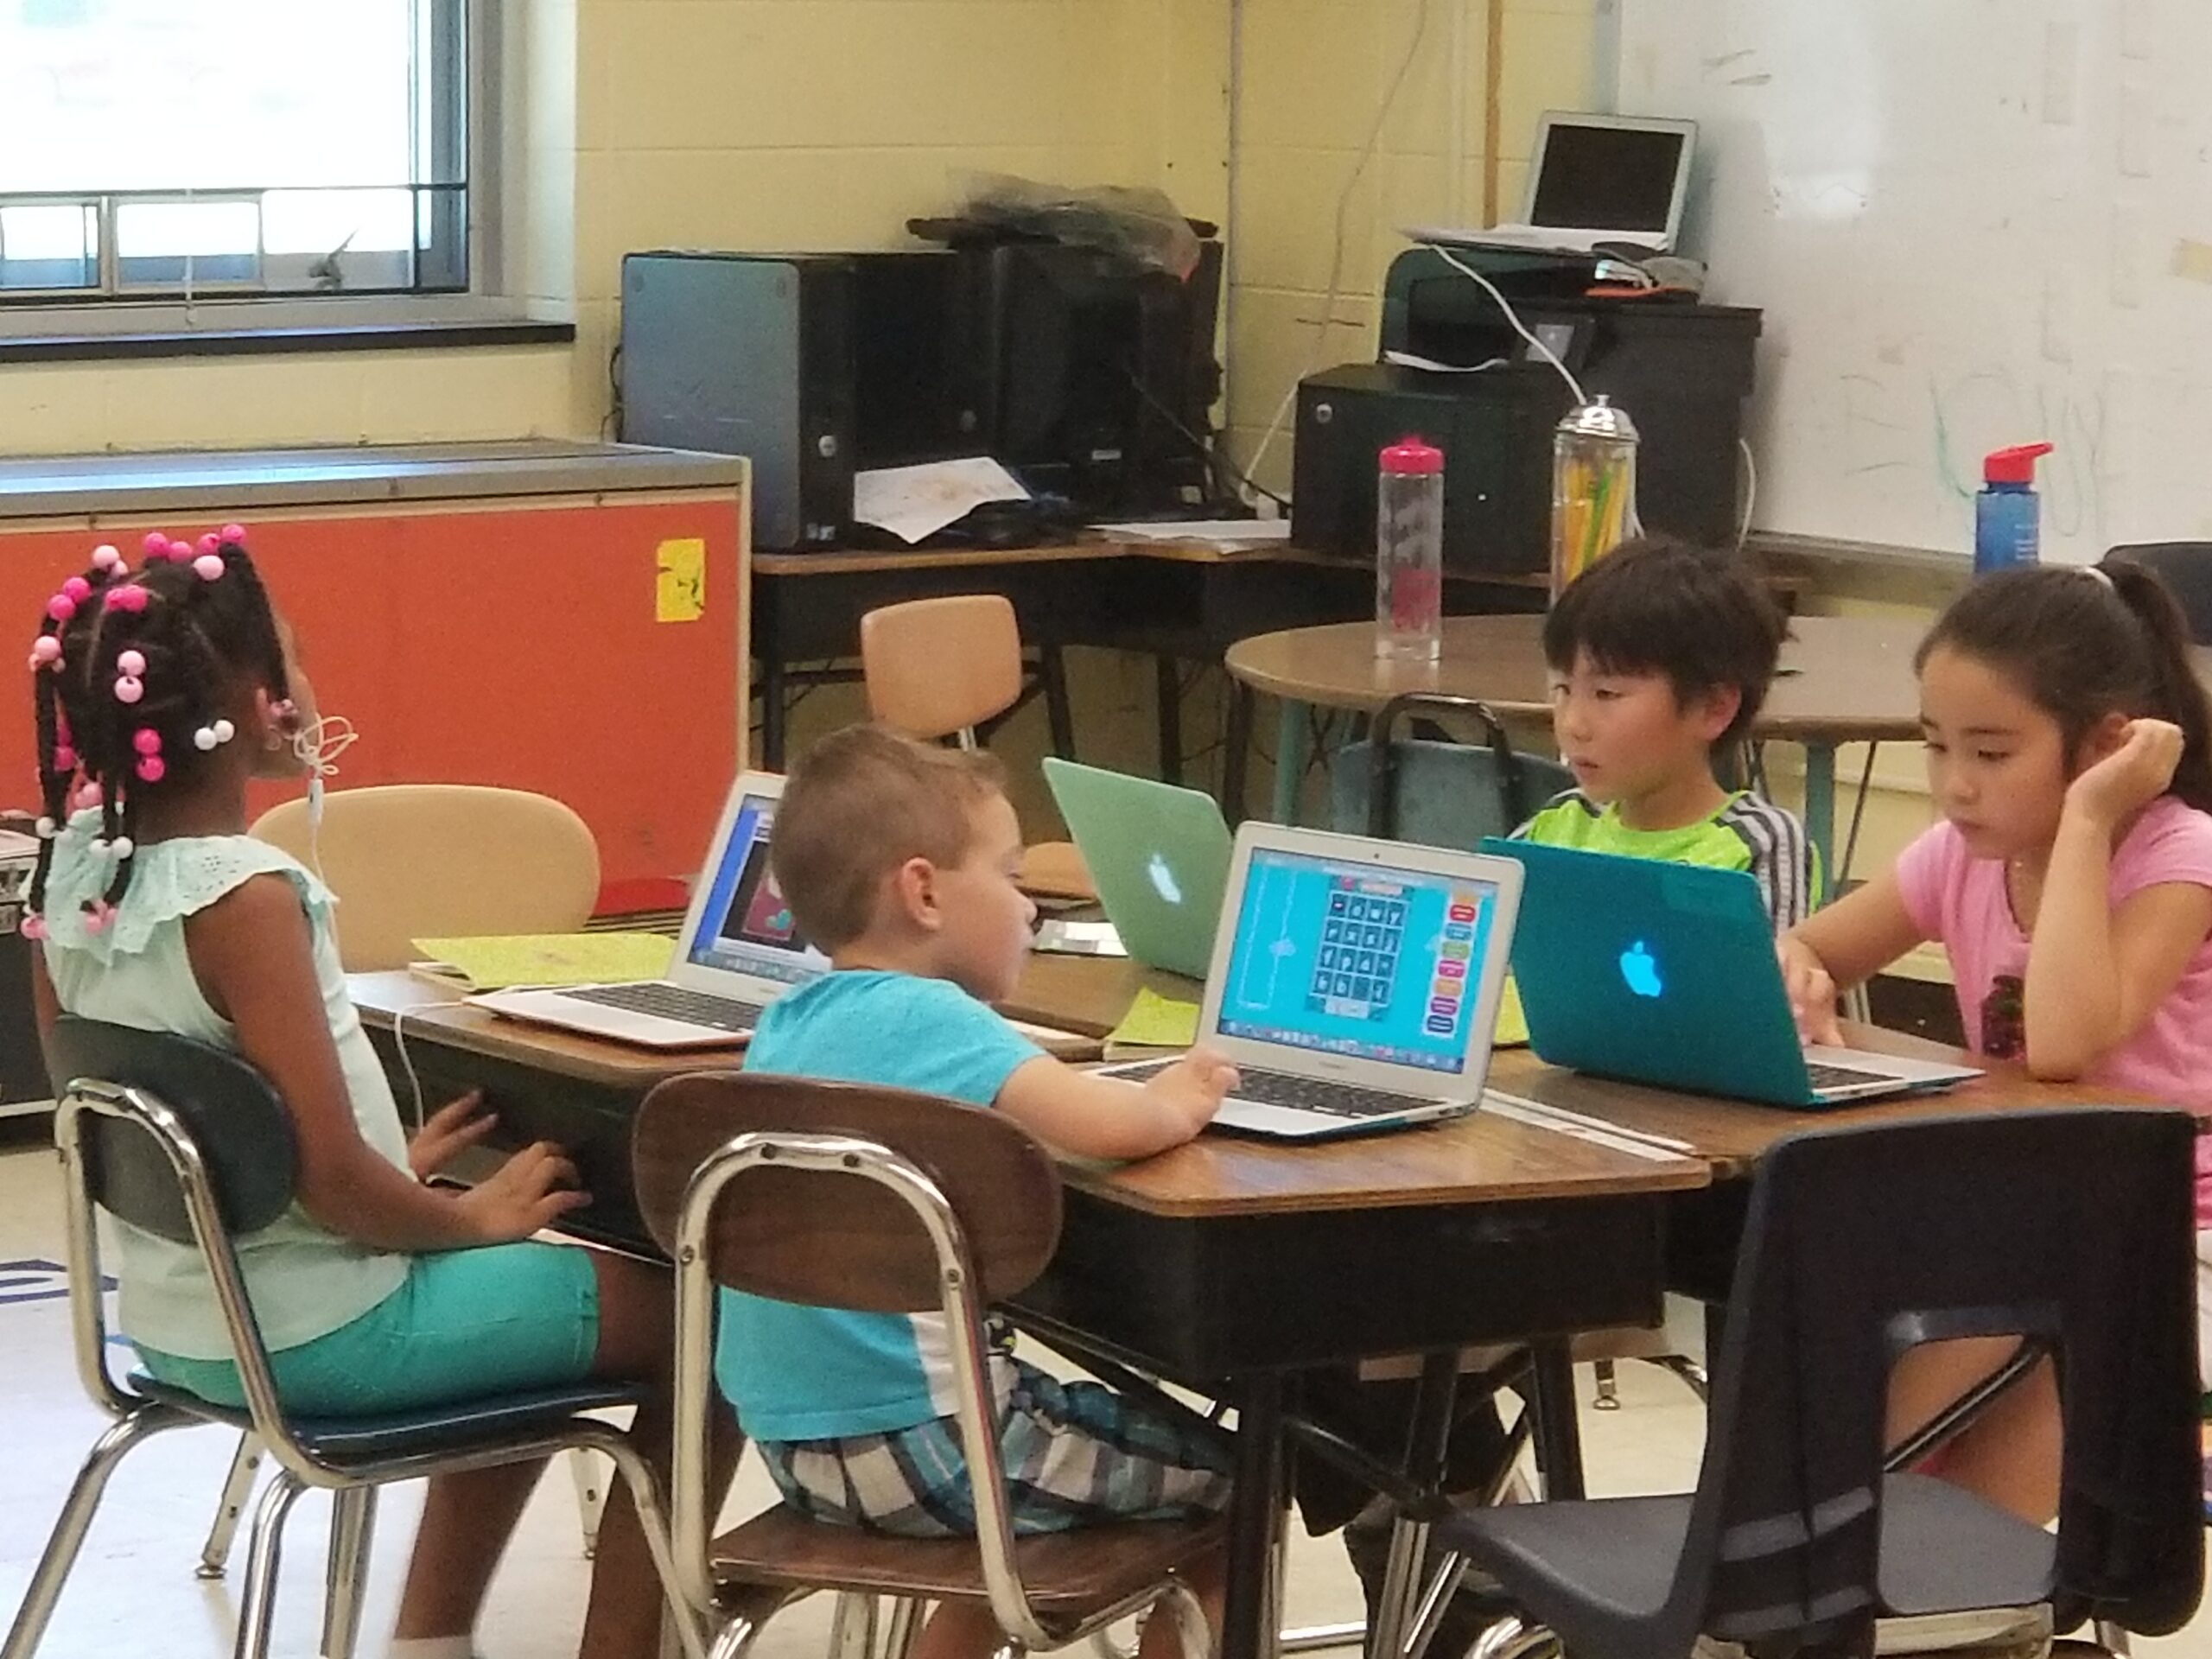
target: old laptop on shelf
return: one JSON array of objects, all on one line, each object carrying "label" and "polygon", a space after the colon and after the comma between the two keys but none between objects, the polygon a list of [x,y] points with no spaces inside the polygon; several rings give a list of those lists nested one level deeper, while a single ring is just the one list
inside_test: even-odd
[{"label": "old laptop on shelf", "polygon": [[1539,121],[1523,219],[1480,230],[1414,228],[1405,234],[1419,243],[1582,254],[1618,247],[1654,255],[1672,252],[1679,238],[1688,194],[1696,128],[1691,121],[1549,111]]},{"label": "old laptop on shelf", "polygon": [[[1241,1084],[1214,1120],[1214,1128],[1292,1141],[1320,1141],[1449,1119],[1473,1110],[1481,1097],[1520,893],[1522,868],[1508,859],[1248,822],[1236,834],[1199,1022],[1199,1042],[1224,1053],[1240,1069]],[[1171,1061],[1105,1067],[1104,1074],[1143,1081]]]},{"label": "old laptop on shelf", "polygon": [[1799,1039],[1777,958],[1769,912],[1750,874],[1491,839],[1484,849],[1523,863],[1528,876],[1511,963],[1535,1054],[1553,1065],[1625,1080],[1789,1107],[1815,1108],[1871,1098],[1941,1090],[1980,1074],[1975,1069],[1852,1049],[1804,1046]]},{"label": "old laptop on shelf", "polygon": [[472,1004],[501,1015],[656,1048],[680,1049],[730,1045],[749,1038],[769,1001],[828,970],[829,959],[800,938],[769,868],[770,835],[784,780],[772,773],[747,772],[733,786],[683,922],[671,976],[657,982],[492,993],[470,999]]},{"label": "old laptop on shelf", "polygon": [[1154,780],[1046,756],[1043,773],[1096,889],[1101,906],[1129,957],[1144,965],[1197,978],[1205,975],[1211,952],[1230,860],[1231,837],[1218,804],[1210,795]]}]

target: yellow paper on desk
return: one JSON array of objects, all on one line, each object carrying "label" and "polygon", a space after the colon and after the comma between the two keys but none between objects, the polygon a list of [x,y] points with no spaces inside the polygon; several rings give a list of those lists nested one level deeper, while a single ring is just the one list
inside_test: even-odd
[{"label": "yellow paper on desk", "polygon": [[675,943],[665,936],[631,932],[594,932],[567,935],[539,935],[416,939],[413,944],[425,959],[411,966],[423,976],[480,993],[523,986],[557,988],[595,983],[650,981],[667,974]]},{"label": "yellow paper on desk", "polygon": [[1498,1048],[1525,1046],[1529,1043],[1529,1033],[1516,982],[1509,974],[1502,988],[1493,1039],[1493,1046]]},{"label": "yellow paper on desk", "polygon": [[1109,1046],[1166,1048],[1188,1048],[1197,1041],[1200,1008],[1198,1004],[1164,997],[1147,988],[1140,988],[1124,1019],[1105,1039]]}]

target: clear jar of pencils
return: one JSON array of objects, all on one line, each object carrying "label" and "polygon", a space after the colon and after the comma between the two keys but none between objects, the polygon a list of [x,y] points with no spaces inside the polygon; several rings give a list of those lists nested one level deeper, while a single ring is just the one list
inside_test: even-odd
[{"label": "clear jar of pencils", "polygon": [[1641,530],[1636,506],[1637,430],[1628,415],[1599,393],[1592,402],[1572,410],[1554,430],[1550,594],[1554,601],[1566,587],[1597,560]]}]

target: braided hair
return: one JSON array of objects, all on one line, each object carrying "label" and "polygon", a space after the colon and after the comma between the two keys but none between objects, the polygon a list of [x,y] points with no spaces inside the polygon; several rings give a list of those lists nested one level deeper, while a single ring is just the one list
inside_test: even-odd
[{"label": "braided hair", "polygon": [[156,534],[146,537],[143,568],[132,573],[115,548],[102,546],[84,574],[68,579],[50,601],[32,652],[38,767],[41,796],[41,843],[29,899],[33,938],[42,935],[46,887],[56,838],[72,808],[98,807],[102,817],[93,851],[114,861],[114,873],[100,899],[84,903],[87,927],[99,931],[128,890],[144,803],[190,785],[221,746],[238,736],[231,716],[248,690],[264,687],[277,701],[289,696],[285,653],[269,597],[246,551],[244,530],[232,524],[191,544]]}]

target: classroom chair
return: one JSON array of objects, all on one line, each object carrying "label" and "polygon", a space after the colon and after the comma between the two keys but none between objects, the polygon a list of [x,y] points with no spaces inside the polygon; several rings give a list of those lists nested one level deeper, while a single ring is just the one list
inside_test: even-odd
[{"label": "classroom chair", "polygon": [[418,956],[415,938],[577,931],[593,913],[601,885],[598,851],[589,827],[570,808],[548,797],[512,790],[450,783],[363,787],[328,793],[319,834],[313,829],[305,799],[290,800],[264,815],[250,831],[316,870],[341,902],[336,922],[343,964],[349,973],[404,969]]},{"label": "classroom chair", "polygon": [[[873,717],[921,740],[954,739],[965,749],[977,747],[977,728],[1013,709],[1025,696],[1023,650],[1013,605],[1001,594],[972,594],[926,599],[880,607],[861,619],[861,651],[866,690]],[[1096,893],[1079,854],[1070,842],[1037,843],[1027,850],[1020,878],[1023,889],[1041,897],[1096,903]],[[1065,701],[1065,688],[1052,691],[1061,672],[1058,653],[1047,648],[1039,672],[1048,696]],[[1065,754],[1068,747],[1056,729],[1054,749]]]},{"label": "classroom chair", "polygon": [[[1718,1357],[1707,1446],[1694,1494],[1464,1510],[1438,1522],[1434,1535],[1459,1560],[1490,1575],[1529,1613],[1485,1631],[1474,1659],[1506,1659],[1555,1637],[1570,1651],[1624,1659],[1687,1659],[1700,1637],[1738,1643],[1751,1655],[1870,1651],[1880,1621],[1885,1652],[1953,1644],[1980,1613],[1990,1635],[2009,1628],[2168,1633],[2188,1621],[2201,1599],[2204,1551],[2197,1484],[2191,1117],[2183,1112],[2082,1107],[1812,1129],[1776,1145],[1757,1167]],[[2056,1346],[2064,1423],[2064,1473],[2056,1535],[1939,1479],[1884,1468],[1887,1378],[1895,1356],[1921,1341],[2015,1333]]]},{"label": "classroom chair", "polygon": [[[623,1383],[591,1382],[358,1418],[303,1417],[280,1403],[232,1242],[269,1224],[294,1203],[297,1158],[289,1114],[263,1076],[235,1055],[184,1038],[63,1016],[47,1046],[57,1092],[55,1135],[64,1166],[70,1297],[79,1374],[92,1400],[116,1421],[94,1445],[73,1487],[0,1651],[0,1659],[32,1659],[114,1467],[137,1444],[168,1429],[212,1424],[246,1431],[278,1465],[256,1507],[235,1650],[239,1659],[260,1659],[268,1650],[283,1527],[300,1494],[311,1486],[334,1494],[321,1655],[348,1659],[355,1648],[378,1488],[387,1484],[588,1448],[607,1456],[631,1490],[665,1590],[674,1592],[660,1484],[625,1431],[582,1414],[639,1404],[639,1390]],[[214,1289],[248,1404],[241,1410],[214,1405],[135,1370],[119,1382],[110,1371],[95,1211],[100,1211],[174,1243],[195,1247]],[[687,1653],[698,1653],[696,1629],[683,1630]]]},{"label": "classroom chair", "polygon": [[[1007,1636],[1001,1659],[1063,1648],[1131,1615],[1158,1608],[1174,1618],[1188,1659],[1206,1659],[1205,1618],[1178,1570],[1221,1542],[1221,1522],[1134,1523],[1016,1540],[1008,1522],[984,1325],[985,1308],[1026,1287],[1048,1262],[1060,1232],[1061,1189],[1057,1166],[1036,1139],[1001,1115],[908,1091],[725,1072],[671,1078],[646,1097],[633,1135],[639,1206],[655,1239],[677,1263],[677,1363],[672,1504],[675,1567],[689,1608],[717,1629],[709,1659],[741,1659],[776,1608],[817,1589],[892,1601],[889,1659],[904,1659],[925,1601],[982,1603]],[[815,1522],[781,1505],[713,1540],[704,1464],[717,1284],[798,1302],[877,1313],[942,1312],[950,1330],[959,1423],[979,1529],[977,1539],[912,1540]]]},{"label": "classroom chair", "polygon": [[2115,545],[2107,556],[2133,560],[2159,575],[2174,594],[2185,616],[2193,643],[2201,646],[2212,645],[2212,542],[2173,541]]}]

